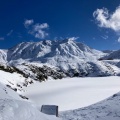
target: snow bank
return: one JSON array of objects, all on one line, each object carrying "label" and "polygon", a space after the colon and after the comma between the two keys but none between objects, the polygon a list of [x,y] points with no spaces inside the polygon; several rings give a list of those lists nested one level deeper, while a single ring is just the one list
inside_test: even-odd
[{"label": "snow bank", "polygon": [[36,106],[28,102],[24,101],[19,97],[17,93],[10,89],[6,87],[0,83],[0,120],[57,120],[59,119],[54,116],[52,116],[46,115],[42,113],[38,110]]},{"label": "snow bank", "polygon": [[57,120],[59,119],[54,116],[52,116],[46,115],[40,112],[35,106],[31,105],[31,103],[21,101],[8,99],[0,99],[0,120]]}]

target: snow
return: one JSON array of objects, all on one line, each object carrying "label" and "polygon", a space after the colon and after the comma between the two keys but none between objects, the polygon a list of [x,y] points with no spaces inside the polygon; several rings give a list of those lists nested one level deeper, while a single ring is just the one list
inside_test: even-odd
[{"label": "snow", "polygon": [[[79,120],[91,120],[89,119],[96,120],[119,120],[120,118],[120,109],[119,111],[120,105],[120,94],[117,94],[112,97],[109,96],[111,96],[116,93],[120,91],[120,77],[115,76],[107,77],[101,77],[73,78],[65,78],[61,80],[55,80],[51,79],[45,82],[39,83],[41,82],[34,81],[34,83],[26,87],[23,86],[24,81],[25,83],[25,78],[21,75],[17,73],[13,73],[5,72],[0,70],[0,77],[1,75],[0,82],[0,120],[23,120],[21,119],[28,120],[56,120],[60,119],[53,116],[44,114],[40,112],[41,106],[42,105],[58,105],[59,107],[59,111],[63,111],[65,112],[59,112],[60,114],[61,119],[66,120],[70,120],[70,119],[74,120],[78,119]],[[14,88],[21,89],[16,85],[19,84],[22,86],[22,91],[18,91],[16,92],[6,87],[5,84],[9,84],[10,85]],[[19,97],[18,93],[29,98],[29,100],[23,100],[23,99]],[[106,100],[103,99],[109,98],[107,97],[110,97],[110,98]],[[64,111],[66,110],[70,110],[68,111]]]},{"label": "snow", "polygon": [[19,97],[17,93],[16,93],[12,90],[8,88],[0,83],[0,120],[61,120],[59,119],[54,116],[46,115],[40,112],[40,110],[33,104],[29,102],[24,101]]},{"label": "snow", "polygon": [[110,76],[116,75],[120,75],[120,66],[118,65],[112,65],[108,63],[103,61],[99,61],[98,59],[108,55],[108,53],[104,53],[101,51],[96,50],[91,48],[84,44],[79,42],[77,42],[74,40],[68,39],[64,39],[66,40],[45,40],[37,42],[23,42],[10,49],[6,50],[0,50],[0,62],[6,62],[9,64],[8,65],[16,67],[28,74],[30,74],[31,78],[35,78],[31,71],[30,72],[29,68],[22,64],[27,63],[28,65],[32,64],[31,65],[33,64],[37,66],[42,66],[44,65],[52,67],[50,68],[58,69],[68,76],[72,76],[72,77],[77,75],[78,76],[107,76],[112,75]]},{"label": "snow", "polygon": [[11,73],[0,70],[0,80],[1,78],[0,83],[1,83],[5,85],[8,85],[12,87],[13,88],[17,88],[17,92],[21,92],[19,91],[24,90],[24,88],[23,83],[24,85],[27,81],[31,81],[31,79],[29,78],[25,78],[21,75],[17,73]]},{"label": "snow", "polygon": [[109,98],[98,103],[93,105],[90,105],[90,106],[78,109],[66,111],[60,113],[60,117],[64,120],[120,120],[120,108],[119,110],[120,106],[120,93],[116,93],[118,94],[115,94]]},{"label": "snow", "polygon": [[117,50],[112,52],[106,56],[101,59],[106,60],[107,60],[120,59],[120,50]]},{"label": "snow", "polygon": [[[12,48],[7,50],[0,50],[0,63],[1,67],[0,69],[4,69],[3,66],[8,69],[13,66],[17,68],[30,77],[26,78],[18,72],[11,73],[0,70],[0,120],[47,120],[59,120],[54,116],[45,115],[39,111],[42,105],[59,105],[59,111],[64,111],[59,114],[63,120],[120,120],[120,93],[113,96],[112,95],[120,91],[120,77],[116,76],[106,77],[96,77],[92,78],[92,76],[101,76],[120,75],[120,50],[111,52],[107,51],[106,53],[93,49],[83,44],[70,39],[60,40],[53,41],[47,40],[36,42],[23,42]],[[45,65],[48,66],[56,71],[62,70],[63,74],[70,76],[74,76],[79,73],[78,77],[79,76],[87,76],[87,78],[65,78],[61,80],[52,80],[52,77],[50,75],[48,81],[42,83],[35,81],[37,74],[41,71],[32,71],[30,67],[41,68]],[[29,98],[29,100],[24,100],[18,96],[19,94],[25,96]],[[12,90],[5,86],[6,85],[15,90],[16,88],[17,90],[16,92]],[[48,68],[46,72],[52,72]],[[65,110],[70,110],[66,112]]]},{"label": "snow", "polygon": [[0,120],[57,120],[59,119],[54,116],[49,116],[42,113],[34,106],[27,102],[20,101],[16,100],[6,99],[5,100],[1,99],[0,102]]},{"label": "snow", "polygon": [[87,64],[86,61],[96,61],[96,59],[97,59],[104,56],[106,54],[100,51],[93,49],[92,49],[86,45],[83,44],[72,40],[70,39],[67,39],[59,41],[46,40],[38,42],[26,42],[21,43],[14,47],[8,50],[7,59],[8,57],[8,62],[13,63],[14,63],[14,61],[21,59],[32,62],[37,62],[60,68],[62,70],[68,70],[77,68],[78,69],[82,69],[82,65],[83,63],[86,68]]},{"label": "snow", "polygon": [[7,50],[1,50],[0,48],[0,63],[6,63],[7,59]]},{"label": "snow", "polygon": [[34,103],[35,103],[40,106],[44,104],[51,105],[58,105],[60,111],[69,110],[75,109],[87,106],[93,104],[102,100],[120,91],[120,77],[114,76],[110,77],[99,77],[91,78],[93,77],[83,78],[67,78],[60,80],[54,81],[56,80],[51,80],[44,82],[41,83],[37,82],[25,88],[25,92],[22,94],[28,97]]}]

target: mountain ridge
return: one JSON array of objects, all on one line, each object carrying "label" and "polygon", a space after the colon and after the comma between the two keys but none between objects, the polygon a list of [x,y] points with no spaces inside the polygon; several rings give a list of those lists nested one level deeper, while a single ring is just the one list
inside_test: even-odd
[{"label": "mountain ridge", "polygon": [[[119,75],[120,73],[120,67],[112,64],[110,62],[102,61],[100,59],[108,55],[109,55],[109,53],[105,53],[101,51],[93,49],[84,44],[71,39],[66,39],[62,40],[46,40],[38,42],[23,42],[5,51],[6,50],[0,50],[0,59],[1,63],[7,64],[9,66],[14,67],[21,71],[28,76],[32,76],[32,78],[36,79],[35,75],[32,73],[38,74],[40,79],[44,77],[47,78],[47,76],[55,75],[54,79],[55,78],[61,78],[67,76],[71,77],[96,76],[102,76]],[[46,67],[43,66],[48,66],[46,70]],[[46,73],[44,72],[47,71]]]}]

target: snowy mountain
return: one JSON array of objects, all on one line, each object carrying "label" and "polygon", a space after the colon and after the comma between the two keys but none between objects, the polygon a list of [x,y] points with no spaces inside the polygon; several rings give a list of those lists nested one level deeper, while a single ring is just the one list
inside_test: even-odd
[{"label": "snowy mountain", "polygon": [[[40,112],[40,108],[34,104],[26,101],[32,101],[40,105],[44,104],[45,100],[49,100],[45,104],[49,103],[58,105],[60,99],[60,104],[63,104],[63,106],[68,105],[68,101],[67,99],[69,95],[69,101],[71,105],[73,99],[71,99],[71,92],[75,94],[74,98],[77,97],[76,99],[79,104],[78,96],[80,96],[80,90],[83,96],[83,91],[80,89],[87,91],[86,87],[90,89],[87,90],[91,92],[90,96],[93,92],[93,88],[90,83],[95,83],[94,87],[96,90],[96,85],[99,85],[99,90],[101,92],[102,80],[100,77],[100,85],[96,79],[96,78],[90,82],[91,77],[97,76],[104,78],[104,82],[107,79],[102,76],[109,76],[120,75],[120,63],[119,56],[117,60],[106,60],[100,59],[109,56],[114,53],[108,52],[105,53],[91,48],[81,43],[75,41],[71,39],[64,39],[66,40],[56,41],[46,40],[38,42],[23,42],[10,49],[6,50],[0,50],[0,94],[1,92],[0,101],[0,119],[3,120],[14,120],[18,119],[19,120],[23,119],[28,120],[30,119],[35,120],[41,119],[42,120],[59,120],[55,116],[51,116],[45,115]],[[65,111],[60,114],[62,118],[66,120],[71,119],[77,119],[81,118],[84,120],[91,119],[91,117],[100,120],[102,118],[109,119],[106,117],[111,111],[107,109],[115,109],[116,112],[112,111],[111,118],[116,117],[116,120],[120,118],[118,115],[119,111],[116,107],[118,105],[119,107],[119,94],[115,95],[115,97],[111,98],[107,100],[92,106],[86,108],[70,111]],[[55,83],[51,80],[56,79],[61,79],[68,76],[71,77],[80,77],[87,76],[88,81],[87,87],[85,83],[84,85],[85,80],[81,81],[73,78],[72,82],[69,77],[66,83],[63,79],[61,84],[61,80],[55,81]],[[104,89],[112,95],[114,91],[114,87],[112,82],[112,84],[110,84],[110,89],[105,87]],[[113,79],[119,78],[112,77],[111,79],[114,81]],[[40,83],[42,81],[48,80],[49,81]],[[95,116],[92,114],[96,111]],[[108,80],[106,85],[108,86]],[[57,100],[53,99],[57,97]],[[98,93],[94,95],[95,97]],[[118,53],[115,54],[118,55]]]},{"label": "snowy mountain", "polygon": [[101,51],[104,53],[108,53],[109,54],[115,51],[116,50],[105,50]]},{"label": "snowy mountain", "polygon": [[0,48],[0,63],[6,63],[7,59],[7,51],[5,50],[1,50]]},{"label": "snowy mountain", "polygon": [[42,63],[48,63],[52,65],[52,64],[56,66],[61,62],[64,61],[66,61],[66,59],[75,59],[77,58],[83,60],[92,60],[100,57],[104,55],[102,52],[92,49],[85,45],[81,43],[76,42],[73,40],[69,39],[65,39],[65,40],[58,41],[54,41],[46,40],[38,42],[24,42],[8,50],[8,61],[13,60],[20,59],[20,58],[32,61],[40,61]]},{"label": "snowy mountain", "polygon": [[106,56],[100,59],[107,60],[120,59],[120,50],[116,50],[118,51],[114,51]]},{"label": "snowy mountain", "polygon": [[[75,76],[101,76],[118,75],[120,71],[119,67],[114,65],[112,65],[107,62],[97,60],[109,54],[108,53],[104,53],[100,51],[91,48],[84,44],[71,39],[66,39],[64,40],[56,40],[50,41],[52,40],[46,40],[38,42],[23,42],[10,49],[6,50],[8,51],[2,51],[1,49],[0,55],[1,59],[0,60],[6,62],[7,59],[8,65],[9,66],[16,68],[24,73],[25,75],[35,79],[40,78],[46,79],[48,76],[52,76],[54,78],[62,78],[66,76],[74,77]],[[34,73],[37,73],[36,78],[35,75],[33,76]],[[115,72],[116,70],[117,68],[117,73]],[[40,74],[40,75],[37,74],[41,73]]]}]

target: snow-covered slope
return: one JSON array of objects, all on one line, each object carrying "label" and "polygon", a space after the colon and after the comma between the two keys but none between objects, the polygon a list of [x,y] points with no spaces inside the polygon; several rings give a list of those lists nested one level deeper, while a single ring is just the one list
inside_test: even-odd
[{"label": "snow-covered slope", "polygon": [[102,52],[109,54],[115,51],[116,50],[103,50]]},{"label": "snow-covered slope", "polygon": [[[15,73],[11,73],[0,71],[0,77],[1,75],[0,84],[0,120],[54,120],[59,120],[56,117],[43,114],[40,111],[40,105],[45,104],[54,104],[59,105],[60,110],[73,109],[78,108],[92,104],[105,98],[119,91],[120,89],[120,84],[119,77],[115,76],[114,77],[90,78],[67,78],[62,80],[54,81],[50,81],[39,83],[41,82],[36,82],[31,85],[29,83],[28,87],[23,86],[24,80],[24,78],[18,74],[18,75]],[[70,119],[74,120],[78,119],[83,120],[115,120],[119,120],[120,118],[119,114],[120,112],[119,108],[120,106],[120,95],[118,94],[117,94],[107,100],[104,101],[94,105],[88,107],[70,111],[61,112],[60,115],[61,119],[66,120],[70,120]],[[21,86],[23,90],[15,92],[16,91],[12,90],[5,86],[5,84],[14,85],[11,87],[17,87],[18,90],[20,86]],[[20,98],[17,92],[20,94],[29,98],[28,100],[24,100]],[[27,102],[29,100],[33,102],[33,103]],[[37,107],[34,103],[37,103]]]},{"label": "snow-covered slope", "polygon": [[114,51],[108,55],[100,59],[107,60],[120,59],[120,50],[116,50],[118,51]]},{"label": "snow-covered slope", "polygon": [[7,59],[7,50],[1,50],[0,48],[0,63],[6,63]]},{"label": "snow-covered slope", "polygon": [[[40,110],[32,103],[25,101],[22,100],[18,95],[18,94],[9,88],[8,88],[4,85],[0,83],[0,120],[60,120],[54,116],[46,115],[40,112]],[[5,80],[2,78],[0,78],[0,81]]]},{"label": "snow-covered slope", "polygon": [[[54,81],[50,81],[39,83],[41,82],[34,82],[31,86],[28,82],[28,87],[24,86],[24,82],[29,81],[29,79],[25,81],[24,77],[19,74],[0,71],[0,77],[1,75],[0,82],[0,120],[23,120],[21,119],[28,120],[58,120],[58,118],[40,113],[40,105],[45,104],[54,104],[59,105],[60,110],[73,109],[81,107],[92,104],[105,98],[119,91],[120,89],[120,84],[119,77],[115,76],[114,77],[90,78],[67,78],[62,80]],[[114,95],[111,99],[107,99],[110,101],[107,101],[85,108],[72,111],[66,111],[61,113],[60,116],[61,116],[63,120],[68,120],[70,119],[77,120],[75,119],[86,120],[90,119],[95,120],[107,120],[118,120],[120,119],[119,112],[120,102],[119,93],[118,95]],[[17,92],[13,91],[4,85],[11,85],[12,88],[17,88]],[[23,99],[19,97],[18,93],[29,98],[28,100],[23,100]],[[27,101],[31,100],[33,103],[27,102]],[[37,103],[37,107],[34,103]]]},{"label": "snow-covered slope", "polygon": [[120,108],[119,110],[120,106],[120,93],[116,93],[118,94],[115,94],[111,97],[105,100],[98,103],[84,108],[73,110],[62,112],[61,111],[61,115],[60,115],[63,120],[120,120]]},{"label": "snow-covered slope", "polygon": [[0,80],[1,78],[0,83],[1,83],[14,90],[15,92],[16,90],[19,94],[21,91],[24,91],[24,88],[28,86],[29,85],[31,85],[29,84],[33,82],[30,78],[26,78],[22,76],[22,75],[15,72],[13,73],[7,72],[0,70]]}]

